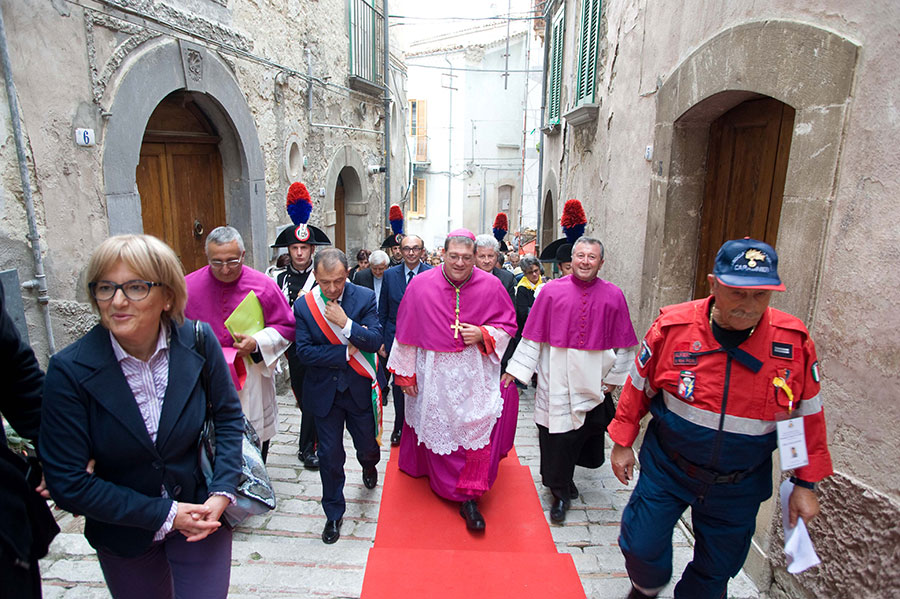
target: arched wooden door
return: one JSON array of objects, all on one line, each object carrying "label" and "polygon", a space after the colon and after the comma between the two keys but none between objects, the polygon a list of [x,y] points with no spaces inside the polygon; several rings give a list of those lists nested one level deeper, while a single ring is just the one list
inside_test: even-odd
[{"label": "arched wooden door", "polygon": [[220,139],[211,123],[186,92],[176,92],[166,97],[157,107],[149,119],[141,148],[140,161],[136,170],[136,179],[141,201],[144,232],[158,237],[170,245],[181,259],[186,274],[206,264],[204,245],[206,234],[217,226],[226,224],[224,200],[222,160],[218,148]]},{"label": "arched wooden door", "polygon": [[710,125],[707,167],[707,176],[701,215],[701,224],[694,298],[702,298],[710,294],[706,275],[712,272],[716,253],[724,241],[747,236],[765,241],[774,247],[778,231],[795,111],[789,106],[772,98],[745,101],[717,119]]},{"label": "arched wooden door", "polygon": [[552,194],[548,191],[545,197],[542,217],[541,222],[541,232],[540,247],[536,249],[536,254],[539,254],[539,251],[555,240],[556,220],[554,214],[554,208]]},{"label": "arched wooden door", "polygon": [[346,232],[345,209],[345,188],[343,178],[343,170],[338,177],[334,195],[334,208],[335,214],[334,237],[333,241],[334,247],[346,252]]}]

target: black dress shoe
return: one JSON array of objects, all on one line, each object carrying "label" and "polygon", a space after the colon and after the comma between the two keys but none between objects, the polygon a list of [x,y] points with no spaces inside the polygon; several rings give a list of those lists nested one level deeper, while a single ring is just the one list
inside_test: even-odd
[{"label": "black dress shoe", "polygon": [[460,514],[466,521],[466,528],[472,531],[485,531],[485,521],[478,509],[475,500],[469,500],[462,503],[460,507]]},{"label": "black dress shoe", "polygon": [[327,521],[322,534],[322,539],[325,544],[334,544],[340,537],[340,530],[342,523],[342,518],[338,520],[327,520]]},{"label": "black dress shoe", "polygon": [[319,459],[314,452],[306,455],[302,457],[302,461],[306,469],[315,470],[319,469]]},{"label": "black dress shoe", "polygon": [[550,518],[553,522],[560,523],[564,522],[570,503],[568,499],[555,498],[552,506],[550,510]]},{"label": "black dress shoe", "polygon": [[400,444],[401,436],[401,430],[398,430],[393,432],[390,439],[391,445],[392,446],[397,446]]},{"label": "black dress shoe", "polygon": [[374,467],[369,468],[363,468],[362,478],[364,485],[367,489],[373,489],[376,487],[378,480],[378,470]]},{"label": "black dress shoe", "polygon": [[579,491],[574,482],[570,480],[569,487],[569,499],[573,500],[579,498]]}]

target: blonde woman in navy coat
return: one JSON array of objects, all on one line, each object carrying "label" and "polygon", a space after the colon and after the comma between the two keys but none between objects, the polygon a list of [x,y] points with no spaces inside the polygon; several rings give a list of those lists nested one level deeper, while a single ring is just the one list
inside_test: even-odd
[{"label": "blonde woman in navy coat", "polygon": [[[40,446],[48,488],[59,507],[85,517],[84,535],[96,550],[109,590],[114,598],[224,598],[228,594],[232,532],[218,519],[233,498],[240,474],[242,422],[240,405],[218,342],[207,324],[203,352],[196,349],[192,322],[183,320],[186,292],[182,267],[175,253],[162,241],[147,235],[126,235],[109,238],[94,251],[87,270],[88,291],[102,321],[80,339],[51,358],[45,381]],[[205,417],[207,398],[212,402],[217,446],[213,480],[208,487],[198,467],[198,440]],[[204,368],[209,372],[209,397],[201,380]]]}]

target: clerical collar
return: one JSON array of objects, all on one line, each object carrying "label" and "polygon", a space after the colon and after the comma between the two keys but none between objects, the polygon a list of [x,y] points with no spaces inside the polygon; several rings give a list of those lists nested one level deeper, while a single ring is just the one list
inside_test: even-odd
[{"label": "clerical collar", "polygon": [[459,290],[472,278],[472,274],[474,270],[470,272],[468,277],[465,280],[458,284],[450,278],[446,273],[443,265],[441,265],[441,272],[444,278],[454,289]]},{"label": "clerical collar", "polygon": [[577,277],[576,275],[572,274],[571,278],[574,283],[580,287],[585,288],[591,287],[597,283],[600,279],[597,277],[590,281],[585,281]]}]

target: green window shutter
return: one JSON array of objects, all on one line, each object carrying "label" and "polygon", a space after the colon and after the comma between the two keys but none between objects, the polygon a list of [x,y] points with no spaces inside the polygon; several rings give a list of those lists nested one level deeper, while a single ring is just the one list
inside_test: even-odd
[{"label": "green window shutter", "polygon": [[560,120],[561,90],[563,63],[564,35],[564,11],[560,10],[554,19],[551,30],[550,68],[548,86],[549,95],[548,102],[548,124],[559,124]]},{"label": "green window shutter", "polygon": [[578,68],[576,84],[576,104],[589,103],[594,101],[595,83],[601,0],[583,0],[582,9],[581,28],[579,40],[579,49]]}]

